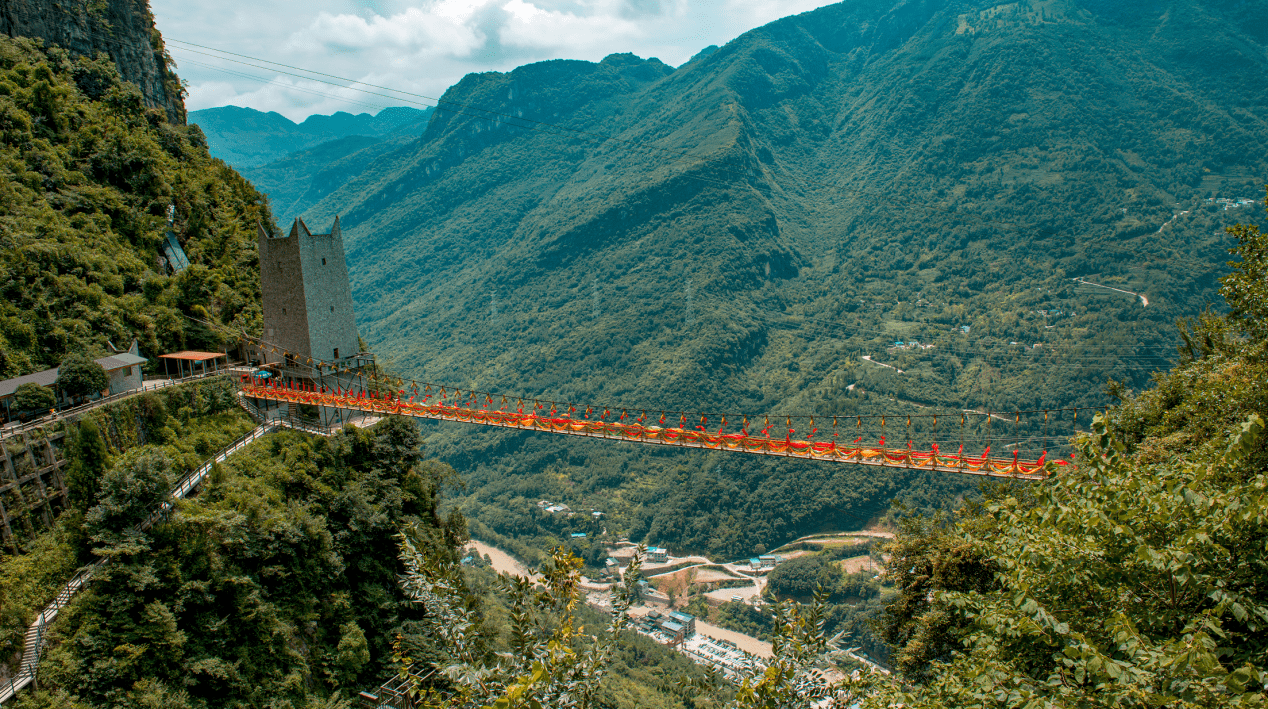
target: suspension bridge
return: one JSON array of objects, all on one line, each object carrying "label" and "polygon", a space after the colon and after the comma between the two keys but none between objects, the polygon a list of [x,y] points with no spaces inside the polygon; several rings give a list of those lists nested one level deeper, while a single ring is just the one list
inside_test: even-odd
[{"label": "suspension bridge", "polygon": [[[841,432],[861,429],[865,418],[878,419],[884,431],[886,416],[778,416],[772,425],[770,416],[760,416],[761,433],[756,431],[759,417],[714,415],[712,430],[709,415],[570,404],[446,387],[347,367],[336,363],[308,358],[299,366],[308,370],[304,376],[286,381],[244,373],[236,381],[242,395],[263,402],[316,407],[381,416],[398,416],[635,443],[784,457],[828,462],[1029,480],[1045,480],[1069,462],[1048,459],[1046,450],[1035,460],[1022,459],[1018,447],[1007,457],[991,456],[989,443],[979,456],[964,453],[964,443],[953,453],[943,452],[935,441],[925,450],[916,449],[908,435],[905,447],[886,446],[884,433],[875,444],[864,444],[862,435],[843,444]],[[889,418],[906,418],[906,433],[910,434],[913,419],[932,419],[936,428],[938,414]],[[238,335],[253,346],[288,355],[273,345]],[[362,376],[368,383],[353,385],[339,376]],[[806,421],[803,435],[796,437],[794,418]],[[1050,415],[1077,409],[1066,409],[1043,413],[1045,425]],[[326,386],[321,377],[330,375],[335,383]],[[769,435],[778,427],[785,435]],[[1011,412],[1019,423],[1022,412]],[[1001,416],[988,412],[987,420]]]}]

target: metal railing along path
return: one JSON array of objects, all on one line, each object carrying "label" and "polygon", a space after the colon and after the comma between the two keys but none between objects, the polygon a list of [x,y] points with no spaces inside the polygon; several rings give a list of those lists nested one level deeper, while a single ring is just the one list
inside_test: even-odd
[{"label": "metal railing along path", "polygon": [[144,382],[142,386],[90,401],[80,405],[58,411],[54,414],[44,416],[16,426],[6,426],[0,430],[0,440],[46,426],[59,420],[73,418],[96,408],[131,397],[171,386],[228,375],[228,369],[181,378],[171,379],[152,379]]},{"label": "metal railing along path", "polygon": [[[18,673],[0,687],[0,705],[10,700],[22,689],[34,682],[38,667],[38,662],[46,641],[47,629],[59,612],[79,590],[83,588],[99,570],[108,563],[110,559],[102,559],[79,570],[73,578],[63,586],[53,601],[40,612],[25,634],[22,658]],[[156,511],[132,528],[133,532],[145,531],[161,520],[169,516],[175,508],[175,499],[183,499],[196,490],[200,486],[215,464],[222,462],[257,439],[283,425],[275,420],[261,424],[223,448],[199,468],[183,476]]]}]

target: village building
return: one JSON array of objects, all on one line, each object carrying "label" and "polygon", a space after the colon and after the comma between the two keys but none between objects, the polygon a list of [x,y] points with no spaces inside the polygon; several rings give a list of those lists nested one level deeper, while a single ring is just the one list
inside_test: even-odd
[{"label": "village building", "polygon": [[[90,401],[142,387],[144,379],[142,367],[148,360],[137,353],[137,344],[134,340],[130,350],[93,360],[105,370],[108,378],[108,387],[100,393],[92,394],[84,399]],[[59,410],[74,403],[57,386],[59,369],[55,368],[0,381],[0,408],[7,423],[24,413],[44,415],[49,412],[24,412],[16,410],[13,403],[17,388],[24,384],[31,383],[48,388],[54,392]]]}]

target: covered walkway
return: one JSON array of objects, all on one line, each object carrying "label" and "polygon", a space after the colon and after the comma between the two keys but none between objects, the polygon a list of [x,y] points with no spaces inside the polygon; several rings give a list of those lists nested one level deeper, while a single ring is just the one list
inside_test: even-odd
[{"label": "covered walkway", "polygon": [[[182,351],[174,353],[159,355],[164,362],[164,372],[170,378],[180,378],[215,372],[228,368],[228,356],[223,353],[194,351]],[[172,371],[173,365],[176,370],[174,375]],[[225,360],[222,365],[221,359]]]}]

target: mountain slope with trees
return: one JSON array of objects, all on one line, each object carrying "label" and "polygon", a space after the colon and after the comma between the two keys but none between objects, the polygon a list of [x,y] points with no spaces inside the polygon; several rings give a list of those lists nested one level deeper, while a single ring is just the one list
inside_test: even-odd
[{"label": "mountain slope with trees", "polygon": [[1185,346],[1180,362],[1137,396],[1127,396],[1080,441],[1078,467],[1049,484],[1018,490],[997,490],[953,520],[913,519],[895,542],[885,577],[902,589],[898,601],[885,610],[882,633],[896,648],[895,663],[910,683],[889,685],[870,705],[919,707],[1096,706],[1259,707],[1268,702],[1268,647],[1263,630],[1268,620],[1264,539],[1268,531],[1268,344],[1263,325],[1268,315],[1268,236],[1252,225],[1236,228],[1238,262],[1221,291],[1231,309],[1228,316],[1205,315],[1183,322]]},{"label": "mountain slope with trees", "polygon": [[[1268,39],[1260,12],[1239,3],[1195,0],[1113,3],[1056,0],[1013,3],[851,0],[761,27],[677,69],[624,54],[596,63],[556,61],[466,77],[448,91],[419,142],[378,161],[307,212],[317,224],[341,214],[362,330],[370,345],[403,373],[455,386],[641,411],[832,414],[1031,409],[1103,405],[1108,378],[1138,389],[1173,361],[1174,318],[1199,311],[1214,295],[1228,241],[1222,230],[1240,214],[1219,199],[1253,198],[1268,142]],[[968,488],[961,481],[789,462],[593,445],[453,426],[437,426],[428,441],[442,458],[472,472],[471,514],[509,536],[556,534],[529,506],[541,498],[608,511],[611,530],[672,547],[733,556],[800,533],[859,524],[901,493],[925,508],[954,500]],[[1047,445],[1032,429],[1025,455],[1037,457]],[[969,449],[984,449],[988,434],[970,430]],[[895,341],[935,344],[933,349],[891,349]],[[861,359],[866,355],[904,370],[902,375]]]},{"label": "mountain slope with trees", "polygon": [[[42,47],[32,39],[0,37],[0,214],[0,377],[11,377],[56,366],[69,353],[107,354],[107,341],[123,347],[135,337],[147,356],[185,348],[218,349],[220,336],[189,322],[185,316],[249,326],[259,318],[259,289],[255,234],[259,222],[272,229],[267,199],[224,163],[211,157],[198,128],[170,123],[164,109],[148,108],[138,87],[121,79],[114,63],[104,58],[74,58],[59,46]],[[168,208],[175,206],[175,231],[192,265],[174,275],[159,264]]]}]

